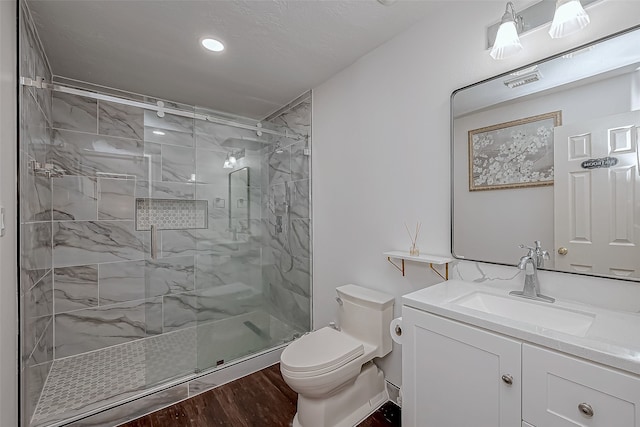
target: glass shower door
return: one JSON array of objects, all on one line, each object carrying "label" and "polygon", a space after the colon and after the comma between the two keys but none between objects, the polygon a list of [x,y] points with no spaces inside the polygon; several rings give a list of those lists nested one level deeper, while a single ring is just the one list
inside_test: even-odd
[{"label": "glass shower door", "polygon": [[[148,179],[137,181],[135,203],[136,229],[148,235],[145,243],[147,251],[144,267],[147,339],[143,340],[145,386],[150,388],[172,380],[191,375],[196,371],[196,325],[197,321],[196,270],[197,238],[199,231],[207,227],[208,201],[196,199],[196,120],[192,117],[187,117],[169,112],[146,110],[144,118],[144,153]],[[184,105],[165,103],[165,107],[193,114],[195,108]]]},{"label": "glass shower door", "polygon": [[[266,138],[257,134],[254,130],[211,123],[205,123],[200,129],[196,138],[209,143],[198,146],[198,198],[207,193],[212,199],[214,208],[209,216],[210,220],[209,227],[200,235],[198,254],[197,282],[201,290],[197,296],[198,313],[197,340],[197,363],[199,371],[204,371],[263,349],[270,344],[260,315],[264,312],[264,300],[261,269],[262,247],[260,222],[261,200],[261,158],[260,153],[267,142]],[[212,159],[205,163],[199,159]]]},{"label": "glass shower door", "polygon": [[[208,166],[216,169],[216,179],[228,189],[225,198],[226,209],[218,211],[219,227],[225,224],[227,232],[208,242],[208,254],[199,253],[198,257],[209,261],[209,276],[200,277],[212,281],[210,288],[198,295],[199,314],[197,331],[198,369],[204,370],[264,351],[289,341],[310,329],[310,257],[308,251],[310,241],[309,226],[309,179],[300,175],[298,162],[309,162],[309,156],[303,153],[308,146],[308,137],[296,135],[290,128],[263,121],[262,127],[278,134],[257,135],[256,131],[229,127],[208,127],[212,134],[225,136],[216,138],[223,155],[236,157],[236,167],[224,168],[224,161]],[[308,249],[304,254],[298,248],[300,241]],[[299,192],[293,180],[294,175],[298,180]],[[201,265],[198,261],[197,274],[201,274]],[[298,219],[303,217],[307,221],[303,225]]]}]

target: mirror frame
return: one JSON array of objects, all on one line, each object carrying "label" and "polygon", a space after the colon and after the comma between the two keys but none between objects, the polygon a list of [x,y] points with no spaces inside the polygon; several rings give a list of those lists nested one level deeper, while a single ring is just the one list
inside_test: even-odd
[{"label": "mirror frame", "polygon": [[[454,246],[455,224],[454,226],[455,200],[455,186],[459,179],[467,181],[469,177],[460,177],[456,181],[456,172],[468,174],[468,170],[462,171],[454,169],[455,158],[454,105],[454,97],[460,92],[465,90],[497,79],[501,79],[514,73],[561,57],[568,54],[579,51],[626,34],[635,31],[640,31],[640,24],[622,30],[609,35],[564,51],[518,67],[499,74],[465,86],[453,91],[450,97],[450,219],[451,223],[450,236],[450,245],[451,255],[458,260],[505,266],[515,266],[517,262],[513,264],[469,258],[456,254]],[[590,273],[583,273],[571,271],[566,271],[541,267],[540,270],[583,276],[617,280],[638,283],[640,279],[634,279]]]}]

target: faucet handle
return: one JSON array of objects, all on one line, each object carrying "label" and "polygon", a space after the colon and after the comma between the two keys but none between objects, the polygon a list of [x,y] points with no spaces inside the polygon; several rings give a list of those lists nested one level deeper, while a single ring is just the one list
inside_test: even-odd
[{"label": "faucet handle", "polygon": [[527,256],[531,256],[530,257],[534,256],[536,250],[537,249],[524,244],[520,244],[519,247],[528,250],[528,252]]}]

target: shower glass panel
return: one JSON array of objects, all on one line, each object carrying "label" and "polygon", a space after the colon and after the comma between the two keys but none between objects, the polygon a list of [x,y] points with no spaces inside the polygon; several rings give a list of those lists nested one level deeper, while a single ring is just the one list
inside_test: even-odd
[{"label": "shower glass panel", "polygon": [[248,135],[233,129],[234,135],[226,134],[220,145],[231,150],[245,149],[245,155],[239,168],[228,174],[229,202],[227,223],[231,233],[228,241],[221,240],[215,243],[210,254],[204,256],[211,267],[209,290],[200,294],[198,304],[208,308],[199,311],[197,332],[198,368],[203,370],[264,349],[287,342],[310,330],[311,320],[310,312],[311,276],[310,159],[311,99],[309,93],[289,107],[262,121],[263,128],[278,131],[277,135]]},{"label": "shower glass panel", "polygon": [[[198,144],[197,165],[198,174],[197,197],[207,190],[213,206],[209,227],[200,237],[196,262],[196,291],[191,301],[196,305],[197,370],[202,371],[289,341],[309,330],[310,320],[309,292],[310,288],[310,269],[297,272],[305,277],[296,280],[302,283],[298,291],[289,279],[272,274],[274,236],[268,226],[270,209],[269,188],[269,166],[267,153],[273,151],[274,135],[251,130],[206,123],[202,123],[197,129],[196,139],[203,142]],[[282,304],[294,300],[295,291],[300,292],[303,309],[307,317],[300,323],[286,317],[287,307]],[[263,121],[262,128],[283,135],[293,134],[293,130],[276,123]],[[233,170],[222,167],[228,155],[235,155],[237,162]],[[275,284],[286,298],[274,299],[272,288]],[[203,114],[212,114],[205,110],[196,110]],[[309,139],[306,133],[300,140]]]},{"label": "shower glass panel", "polygon": [[[20,76],[57,85],[43,88],[26,84],[20,87],[20,264],[22,421],[25,426],[60,426],[178,383],[184,383],[229,362],[272,349],[311,329],[311,223],[310,210],[311,98],[309,93],[257,124],[255,120],[105,88],[53,76],[25,3],[20,10]],[[225,160],[233,153],[238,160],[232,168],[224,168]]]},{"label": "shower glass panel", "polygon": [[[183,295],[195,291],[195,254],[197,233],[207,226],[207,213],[209,209],[207,200],[196,200],[196,156],[195,119],[165,112],[146,110],[144,114],[144,150],[148,179],[138,182],[136,194],[136,228],[146,234],[149,245],[146,251],[143,274],[144,280],[145,314],[148,338],[143,342],[144,352],[144,380],[147,388],[193,374],[196,369],[196,344],[194,327],[183,315],[181,306],[176,304]],[[194,114],[195,109],[189,106],[164,101],[164,107]]]}]

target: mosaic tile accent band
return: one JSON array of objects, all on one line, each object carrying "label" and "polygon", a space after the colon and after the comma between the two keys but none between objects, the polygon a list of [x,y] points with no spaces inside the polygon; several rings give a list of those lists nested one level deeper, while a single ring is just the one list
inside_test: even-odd
[{"label": "mosaic tile accent band", "polygon": [[139,198],[136,201],[136,230],[141,231],[151,230],[151,225],[156,225],[158,230],[208,229],[208,200],[202,200],[161,199]]}]

